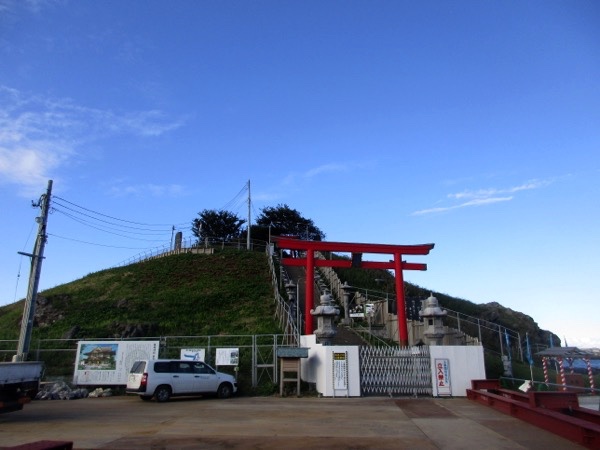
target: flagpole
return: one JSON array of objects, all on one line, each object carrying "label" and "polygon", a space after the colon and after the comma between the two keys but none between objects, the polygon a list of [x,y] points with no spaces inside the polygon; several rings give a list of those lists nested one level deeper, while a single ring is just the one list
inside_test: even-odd
[{"label": "flagpole", "polygon": [[530,373],[532,385],[533,385],[534,381],[532,366],[530,363]]},{"label": "flagpole", "polygon": [[526,338],[527,354],[527,358],[529,363],[531,380],[533,386],[534,380],[532,366],[533,368],[533,359],[531,355],[531,350],[529,341],[528,332],[526,332]]}]

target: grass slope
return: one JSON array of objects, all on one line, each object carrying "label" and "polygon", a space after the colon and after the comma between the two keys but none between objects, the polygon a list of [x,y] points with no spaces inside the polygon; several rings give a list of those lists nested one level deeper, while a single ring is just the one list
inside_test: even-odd
[{"label": "grass slope", "polygon": [[[33,338],[101,338],[180,335],[255,334],[280,333],[274,317],[274,306],[268,265],[264,253],[241,251],[223,251],[212,255],[181,254],[98,272],[78,280],[39,293]],[[22,301],[0,308],[0,339],[18,339],[23,304]]]}]

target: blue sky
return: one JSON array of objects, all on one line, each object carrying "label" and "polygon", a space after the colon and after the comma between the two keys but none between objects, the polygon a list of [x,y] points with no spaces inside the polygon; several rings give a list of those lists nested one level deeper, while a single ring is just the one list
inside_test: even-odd
[{"label": "blue sky", "polygon": [[[314,221],[330,241],[436,245],[430,256],[411,259],[429,264],[426,272],[405,272],[405,278],[421,286],[479,303],[495,301],[528,315],[572,345],[599,346],[600,249],[600,3],[591,0],[547,1],[140,1],[0,0],[0,262],[0,305],[25,297],[30,261],[16,252],[32,252],[38,210],[31,207],[52,179],[58,204],[48,223],[49,238],[39,287],[49,288],[117,264],[142,251],[170,243],[172,225],[189,237],[189,222],[202,210],[226,208],[245,218],[245,185],[250,179],[253,217],[265,206],[288,205]],[[66,208],[74,204],[106,215],[109,222],[132,226],[127,233],[90,228],[85,217]]]}]

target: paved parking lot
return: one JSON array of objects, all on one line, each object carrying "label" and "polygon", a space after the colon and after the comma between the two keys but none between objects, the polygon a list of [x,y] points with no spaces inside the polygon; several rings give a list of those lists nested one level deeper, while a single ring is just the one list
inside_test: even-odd
[{"label": "paved parking lot", "polygon": [[464,398],[446,399],[413,399],[373,397],[351,398],[242,397],[225,400],[210,398],[180,398],[164,404],[144,402],[133,396],[104,397],[67,401],[33,401],[22,411],[0,415],[0,447],[5,448],[41,440],[71,440],[77,449],[243,449],[296,449],[317,448],[340,449],[467,449],[475,448],[498,449],[573,449],[581,447],[543,430]]}]

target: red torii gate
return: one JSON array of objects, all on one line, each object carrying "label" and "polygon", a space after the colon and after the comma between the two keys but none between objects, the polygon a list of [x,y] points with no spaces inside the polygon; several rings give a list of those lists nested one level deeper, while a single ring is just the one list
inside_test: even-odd
[{"label": "red torii gate", "polygon": [[[400,345],[404,346],[408,345],[408,333],[405,308],[403,270],[427,270],[426,264],[418,263],[411,263],[402,261],[402,255],[426,255],[434,248],[434,244],[405,245],[355,243],[315,241],[309,241],[283,237],[275,237],[275,241],[280,249],[306,251],[306,258],[282,258],[282,264],[293,266],[305,266],[306,270],[305,301],[305,334],[313,334],[313,318],[310,312],[313,308],[314,288],[314,267],[340,267],[344,268],[357,267],[372,269],[393,269],[395,273],[395,281],[399,336]],[[315,259],[314,251],[344,252],[352,254],[352,260],[329,260]],[[362,261],[362,253],[392,254],[395,258],[388,262]]]}]

